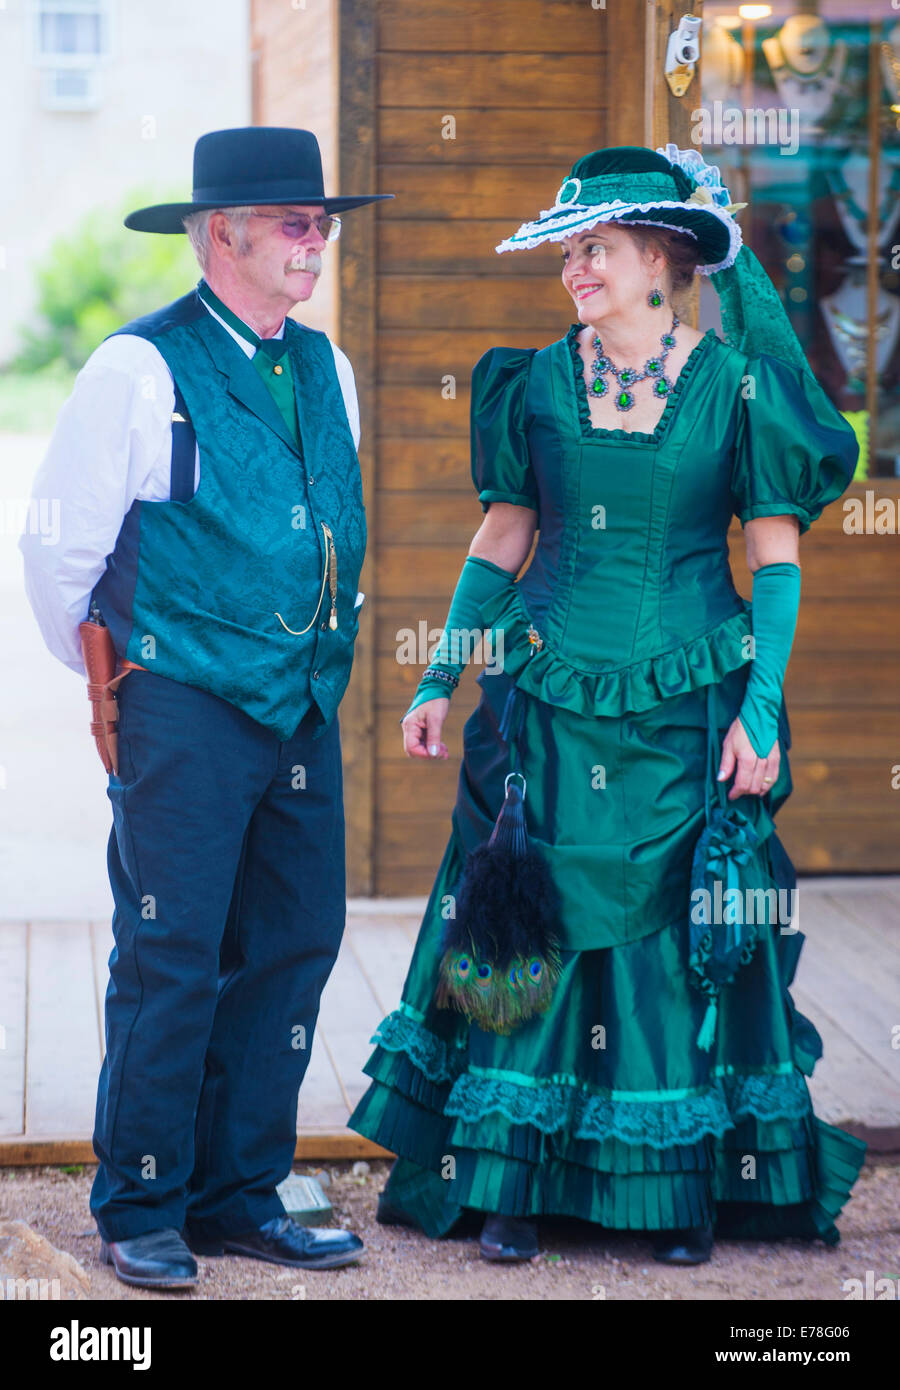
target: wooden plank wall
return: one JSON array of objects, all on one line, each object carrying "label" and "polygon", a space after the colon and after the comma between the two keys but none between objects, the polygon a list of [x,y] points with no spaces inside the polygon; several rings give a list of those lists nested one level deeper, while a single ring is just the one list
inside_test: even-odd
[{"label": "wooden plank wall", "polygon": [[[519,222],[548,204],[574,154],[606,143],[689,144],[689,114],[701,99],[697,80],[681,103],[672,98],[661,75],[666,38],[688,6],[672,1],[608,0],[606,9],[542,0],[472,0],[451,6],[428,0],[379,0],[377,11],[377,151],[379,188],[398,196],[379,210],[377,299],[378,497],[375,836],[374,888],[380,893],[428,892],[449,830],[463,722],[480,693],[469,670],[454,697],[447,741],[453,757],[440,767],[412,764],[400,755],[397,723],[416,684],[419,669],[396,664],[396,635],[399,627],[439,626],[480,510],[470,487],[467,441],[468,371],[490,344],[539,345],[558,335],[571,319],[553,249],[497,258],[492,247]],[[800,872],[896,872],[900,865],[900,787],[892,769],[900,763],[900,656],[891,632],[900,594],[897,536],[847,536],[841,503],[831,508],[802,543],[803,599],[786,689],[791,728],[794,793],[779,816],[779,831]],[[748,598],[752,590],[738,521],[729,534],[736,581]],[[448,374],[456,379],[456,399],[443,399],[440,383]],[[442,139],[442,120],[455,116],[455,139]],[[878,496],[900,492],[893,480],[879,480]]]},{"label": "wooden plank wall", "polygon": [[[853,535],[845,533],[844,497],[827,509],[800,543],[801,595],[799,618],[784,690],[793,740],[790,758],[794,790],[778,817],[779,832],[798,869],[809,872],[897,872],[900,857],[900,653],[893,626],[900,608],[900,535]],[[730,535],[734,579],[741,592],[750,598],[752,579],[746,568],[740,525],[734,521]],[[852,484],[845,498],[864,497],[867,488],[892,501],[896,515],[900,515],[900,484],[895,478]]]},{"label": "wooden plank wall", "polygon": [[[280,0],[253,0],[258,69],[256,121],[308,125],[325,135],[326,179],[341,190],[394,192],[395,201],[347,214],[340,244],[340,312],[336,335],[354,363],[365,431],[361,454],[371,544],[361,585],[366,593],[352,680],[342,710],[351,893],[428,893],[449,832],[463,722],[480,693],[470,669],[455,694],[446,736],[452,759],[438,766],[414,764],[400,753],[399,723],[422,668],[397,663],[397,631],[439,628],[472,535],[482,518],[469,475],[468,382],[473,363],[490,345],[537,346],[561,334],[572,315],[552,248],[498,258],[492,247],[521,221],[549,203],[576,153],[602,144],[689,142],[688,112],[700,101],[696,81],[681,103],[673,103],[661,78],[661,58],[669,28],[690,5],[671,0],[610,0],[595,10],[588,0],[312,0],[289,13]],[[846,536],[840,503],[802,541],[803,597],[786,692],[793,736],[794,794],[779,816],[779,829],[800,871],[897,872],[900,868],[900,829],[892,768],[900,763],[900,664],[892,624],[900,596],[900,570],[891,536]],[[737,586],[751,594],[738,522],[730,533]],[[328,150],[339,95],[339,180],[333,179]],[[897,483],[879,479],[878,495],[897,495]]]},{"label": "wooden plank wall", "polygon": [[558,249],[497,257],[493,246],[535,211],[551,205],[562,177],[579,151],[606,143],[607,15],[577,0],[456,0],[378,0],[376,34],[378,187],[398,195],[377,212],[377,572],[374,891],[402,895],[429,892],[449,831],[464,720],[477,702],[476,668],[468,670],[454,695],[446,735],[452,758],[436,766],[404,758],[398,727],[422,670],[397,661],[397,632],[404,628],[439,629],[472,536],[483,518],[469,472],[468,420],[470,371],[477,358],[491,345],[532,346],[553,340],[570,323],[570,301],[558,282]]}]

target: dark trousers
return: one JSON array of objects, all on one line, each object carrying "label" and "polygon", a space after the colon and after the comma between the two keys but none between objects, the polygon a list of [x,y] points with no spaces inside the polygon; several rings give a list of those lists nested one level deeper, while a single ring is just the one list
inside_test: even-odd
[{"label": "dark trousers", "polygon": [[119,775],[108,780],[113,819],[107,862],[115,903],[106,1010],[106,1054],[99,1081],[94,1144],[99,1163],[90,1206],[103,1238],[117,1241],[169,1226],[216,1238],[260,1225],[285,1210],[274,1189],[291,1169],[295,1144],[298,1089],[308,1064],[321,992],[336,958],[345,921],[345,875],[342,771],[338,720],[314,741],[312,710],[286,742],[217,696],[140,670],[127,676],[119,692]]}]

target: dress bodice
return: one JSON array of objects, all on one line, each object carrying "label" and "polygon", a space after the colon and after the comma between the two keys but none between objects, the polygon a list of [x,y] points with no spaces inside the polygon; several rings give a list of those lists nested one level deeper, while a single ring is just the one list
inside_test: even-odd
[{"label": "dress bodice", "polygon": [[726,539],[731,519],[789,513],[798,516],[801,534],[852,480],[858,449],[854,432],[810,375],[765,354],[751,359],[726,345],[710,329],[691,351],[652,433],[592,427],[574,324],[565,337],[539,350],[492,348],[474,368],[472,401],[473,477],[484,509],[493,501],[510,501],[539,511],[539,538],[531,563],[519,582],[484,605],[482,618],[502,644],[502,663],[531,694],[585,713],[619,713],[651,707],[662,699],[716,681],[750,657],[751,608],[734,587]]}]

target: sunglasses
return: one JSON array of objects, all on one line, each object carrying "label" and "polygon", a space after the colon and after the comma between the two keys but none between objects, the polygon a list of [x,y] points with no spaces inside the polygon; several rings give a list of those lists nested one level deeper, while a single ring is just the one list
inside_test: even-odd
[{"label": "sunglasses", "polygon": [[265,214],[253,213],[252,216],[269,220],[277,220],[281,222],[284,235],[292,240],[302,239],[309,231],[311,225],[315,224],[321,235],[327,241],[334,241],[340,236],[341,220],[338,216],[325,213],[313,216],[303,213],[283,214]]}]

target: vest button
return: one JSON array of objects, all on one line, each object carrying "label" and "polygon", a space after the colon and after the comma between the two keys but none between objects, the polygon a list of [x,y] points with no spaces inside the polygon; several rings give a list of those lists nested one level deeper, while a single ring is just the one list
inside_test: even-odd
[{"label": "vest button", "polygon": [[283,372],[283,367],[279,364],[275,364],[273,367],[273,372],[277,375],[281,375]]},{"label": "vest button", "polygon": [[326,631],[328,628],[328,623],[324,621],[320,624],[320,627],[322,631]]},{"label": "vest button", "polygon": [[320,674],[318,670],[313,672],[313,679],[318,679]]},{"label": "vest button", "polygon": [[309,485],[313,485],[316,479],[312,476],[308,476],[308,481]]}]

